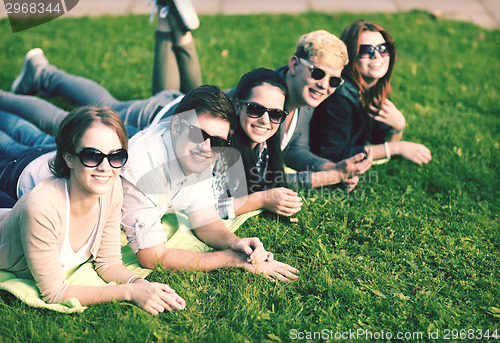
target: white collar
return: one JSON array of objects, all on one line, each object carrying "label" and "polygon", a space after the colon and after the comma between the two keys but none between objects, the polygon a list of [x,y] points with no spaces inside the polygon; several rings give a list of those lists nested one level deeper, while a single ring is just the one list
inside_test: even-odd
[{"label": "white collar", "polygon": [[162,136],[163,141],[165,145],[167,156],[168,161],[166,170],[170,179],[173,184],[179,184],[185,181],[187,178],[180,165],[173,146],[172,141],[171,130],[166,130]]}]

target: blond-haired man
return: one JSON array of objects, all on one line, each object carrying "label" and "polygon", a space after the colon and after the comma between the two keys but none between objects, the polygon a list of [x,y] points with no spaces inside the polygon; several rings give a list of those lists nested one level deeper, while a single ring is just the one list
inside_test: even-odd
[{"label": "blond-haired man", "polygon": [[357,175],[361,174],[371,166],[371,157],[360,162],[365,156],[360,154],[336,164],[329,160],[318,156],[311,152],[309,146],[309,123],[315,108],[336,90],[338,86],[343,83],[341,76],[342,70],[348,62],[348,53],[345,44],[334,35],[324,30],[319,30],[302,35],[298,40],[295,54],[291,56],[287,65],[275,69],[285,80],[289,89],[289,96],[284,108],[290,113],[281,128],[281,145],[286,165],[300,172],[296,176],[300,185],[313,188],[325,185],[333,184],[342,180],[347,180],[350,190],[357,184]]}]

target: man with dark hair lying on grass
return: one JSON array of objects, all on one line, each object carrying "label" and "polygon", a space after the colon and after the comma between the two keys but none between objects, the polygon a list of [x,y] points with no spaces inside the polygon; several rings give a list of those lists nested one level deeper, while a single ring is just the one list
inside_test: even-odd
[{"label": "man with dark hair lying on grass", "polygon": [[[142,266],[153,269],[157,263],[167,269],[184,270],[211,270],[220,268],[239,267],[252,272],[263,273],[269,278],[284,281],[296,280],[298,270],[286,264],[273,260],[273,254],[266,251],[258,238],[240,238],[228,231],[216,211],[210,166],[218,156],[218,149],[227,148],[235,114],[233,103],[217,86],[202,86],[185,95],[171,120],[163,121],[152,125],[135,135],[129,143],[129,160],[122,173],[124,196],[122,223],[130,246],[136,254]],[[161,219],[165,213],[173,210],[186,212],[197,238],[219,251],[203,253],[177,249],[167,249],[165,245],[166,237]]]}]

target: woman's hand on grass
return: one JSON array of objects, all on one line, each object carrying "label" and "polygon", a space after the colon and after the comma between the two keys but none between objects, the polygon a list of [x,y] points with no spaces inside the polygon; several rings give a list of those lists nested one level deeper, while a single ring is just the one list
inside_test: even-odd
[{"label": "woman's hand on grass", "polygon": [[400,155],[409,160],[413,162],[419,164],[423,164],[421,163],[427,164],[432,158],[430,150],[422,144],[404,141],[399,142],[400,146]]},{"label": "woman's hand on grass", "polygon": [[278,187],[265,191],[264,198],[264,208],[274,213],[285,216],[291,216],[296,213],[300,211],[302,204],[302,200],[297,194],[297,193],[287,188],[282,187]]},{"label": "woman's hand on grass", "polygon": [[140,307],[154,315],[156,315],[166,310],[170,311],[175,310],[184,310],[186,305],[184,298],[183,300],[172,288],[165,284],[155,282],[151,283],[145,280],[141,280],[128,285],[131,289],[131,298],[130,300]]}]

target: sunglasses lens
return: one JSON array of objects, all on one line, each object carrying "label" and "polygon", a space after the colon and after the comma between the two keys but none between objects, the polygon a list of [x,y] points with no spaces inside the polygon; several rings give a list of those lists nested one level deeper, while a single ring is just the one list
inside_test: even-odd
[{"label": "sunglasses lens", "polygon": [[325,71],[319,68],[313,68],[311,72],[311,77],[316,80],[320,80],[324,78],[326,74]]},{"label": "sunglasses lens", "polygon": [[103,160],[105,156],[104,154],[96,149],[90,148],[84,148],[78,155],[81,162],[84,166],[89,167],[95,167],[102,163]]},{"label": "sunglasses lens", "polygon": [[227,147],[229,146],[229,142],[223,139],[215,137],[213,137],[210,139],[211,147],[218,148]]},{"label": "sunglasses lens", "polygon": [[389,55],[390,52],[388,47],[386,43],[379,45],[377,49],[381,56],[385,56]]},{"label": "sunglasses lens", "polygon": [[276,109],[272,109],[274,110],[269,111],[269,117],[270,121],[276,124],[278,124],[282,123],[282,122],[286,116],[286,113],[283,111]]},{"label": "sunglasses lens", "polygon": [[126,162],[128,158],[128,154],[126,150],[122,149],[117,150],[117,151],[110,153],[107,157],[110,164],[113,168],[119,168],[123,166]]},{"label": "sunglasses lens", "polygon": [[266,110],[264,107],[259,104],[253,103],[247,103],[247,105],[246,112],[248,116],[253,118],[257,118],[263,115]]},{"label": "sunglasses lens", "polygon": [[388,56],[390,53],[387,43],[383,43],[377,46],[367,45],[360,45],[359,50],[358,56],[361,58],[368,58],[366,57],[372,58],[374,55],[377,50],[381,56]]},{"label": "sunglasses lens", "polygon": [[199,143],[203,143],[208,137],[205,137],[201,129],[191,126],[189,130],[189,132],[188,137],[191,142],[199,144]]},{"label": "sunglasses lens", "polygon": [[366,57],[370,57],[373,55],[375,50],[373,46],[369,45],[360,45],[359,50],[359,54],[358,52],[359,57],[363,58]]},{"label": "sunglasses lens", "polygon": [[198,144],[205,142],[208,139],[210,139],[210,143],[211,147],[225,147],[229,146],[229,142],[223,139],[218,137],[214,137],[208,134],[199,128],[192,126],[191,126],[189,131],[188,138],[191,142]]},{"label": "sunglasses lens", "polygon": [[332,88],[335,88],[341,85],[342,81],[343,80],[339,77],[331,76],[333,77],[330,77],[329,83]]}]

